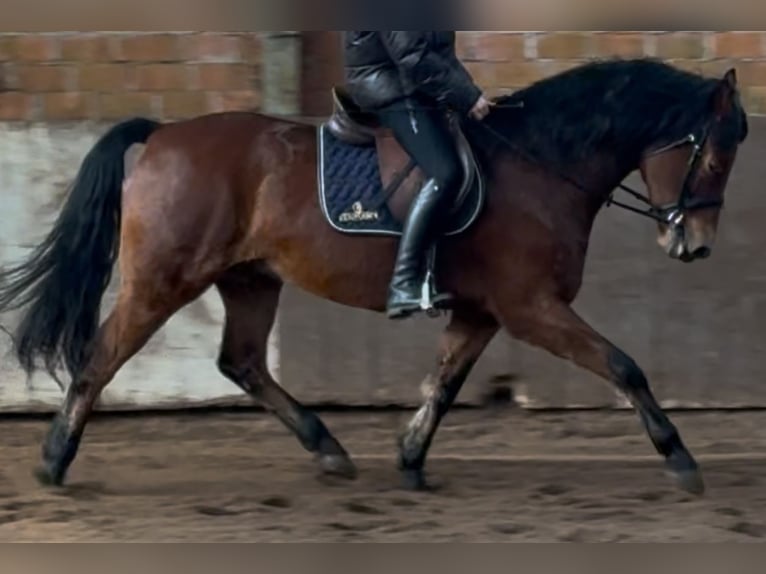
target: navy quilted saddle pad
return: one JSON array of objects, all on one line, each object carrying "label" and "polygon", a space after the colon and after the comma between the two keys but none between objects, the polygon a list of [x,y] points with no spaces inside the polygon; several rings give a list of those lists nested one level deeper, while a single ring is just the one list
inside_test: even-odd
[{"label": "navy quilted saddle pad", "polygon": [[[355,234],[382,235],[401,235],[402,225],[392,214],[385,203],[380,207],[376,206],[384,190],[379,169],[376,146],[356,146],[339,140],[322,124],[318,131],[319,156],[318,160],[319,200],[325,216],[332,227],[341,232]],[[458,212],[452,217],[447,234],[454,235],[467,229],[477,217],[483,205],[484,197],[484,182],[480,176],[472,191],[468,194]]]}]

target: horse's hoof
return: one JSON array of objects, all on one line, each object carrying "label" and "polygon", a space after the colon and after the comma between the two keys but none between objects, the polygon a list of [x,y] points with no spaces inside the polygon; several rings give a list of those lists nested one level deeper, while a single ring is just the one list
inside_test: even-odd
[{"label": "horse's hoof", "polygon": [[706,490],[705,484],[701,472],[697,469],[686,469],[688,470],[678,471],[670,470],[669,474],[679,488],[684,491],[692,495],[700,497],[704,495]]},{"label": "horse's hoof", "polygon": [[420,311],[419,307],[418,309],[395,309],[387,310],[386,314],[388,319],[394,321],[402,321],[408,319],[413,316]]},{"label": "horse's hoof", "polygon": [[318,460],[322,473],[329,476],[338,477],[348,480],[354,480],[358,477],[358,472],[355,465],[348,456],[340,454],[326,454],[324,455],[319,455]]},{"label": "horse's hoof", "polygon": [[41,466],[34,469],[34,475],[40,485],[47,487],[63,487],[64,479],[63,475],[52,473],[48,468]]},{"label": "horse's hoof", "polygon": [[434,307],[433,307],[426,309],[426,314],[428,318],[435,319],[439,318],[442,314],[442,310],[438,308]]},{"label": "horse's hoof", "polygon": [[703,496],[706,490],[700,469],[690,454],[686,453],[669,457],[667,461],[667,472],[680,489],[695,496]]},{"label": "horse's hoof", "polygon": [[405,490],[416,492],[433,492],[437,490],[435,486],[430,484],[426,479],[423,470],[402,470],[402,485]]}]

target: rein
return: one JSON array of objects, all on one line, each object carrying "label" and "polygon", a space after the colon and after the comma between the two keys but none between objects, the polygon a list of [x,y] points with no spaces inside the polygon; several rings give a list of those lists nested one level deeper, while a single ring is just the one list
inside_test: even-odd
[{"label": "rein", "polygon": [[[663,206],[655,206],[646,194],[641,193],[622,183],[610,193],[605,203],[607,207],[614,205],[622,209],[653,220],[676,227],[681,226],[684,220],[684,212],[687,211],[722,206],[723,202],[718,199],[708,199],[692,198],[690,183],[696,167],[701,157],[703,148],[708,136],[708,129],[707,125],[703,128],[700,138],[692,133],[679,140],[647,153],[646,157],[658,155],[688,144],[693,144],[693,150],[688,163],[688,168],[678,200],[674,203]],[[539,166],[544,167],[537,159],[531,156],[514,144],[507,138],[485,123],[474,121],[509,149],[513,150]],[[647,206],[644,210],[614,199],[614,193],[619,190],[624,191]],[[560,172],[556,172],[559,177],[586,193],[591,191],[574,179]]]}]

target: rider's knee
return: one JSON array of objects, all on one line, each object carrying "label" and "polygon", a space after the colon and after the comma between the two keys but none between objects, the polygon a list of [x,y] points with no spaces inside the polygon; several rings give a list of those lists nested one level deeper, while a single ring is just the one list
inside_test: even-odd
[{"label": "rider's knee", "polygon": [[435,179],[440,188],[447,194],[453,194],[457,193],[458,189],[462,182],[462,175],[461,170],[457,167],[447,166],[439,170],[439,173],[435,174]]}]

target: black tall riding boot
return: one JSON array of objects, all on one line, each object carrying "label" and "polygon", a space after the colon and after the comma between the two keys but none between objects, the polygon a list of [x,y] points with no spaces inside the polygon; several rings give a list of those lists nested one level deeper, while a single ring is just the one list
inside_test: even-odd
[{"label": "black tall riding boot", "polygon": [[[435,242],[439,227],[439,208],[444,199],[444,190],[440,189],[435,180],[429,179],[414,200],[408,215],[400,242],[398,254],[389,290],[387,314],[390,319],[403,318],[421,310],[422,292],[425,272],[426,253]],[[440,299],[449,298],[441,295]]]}]

